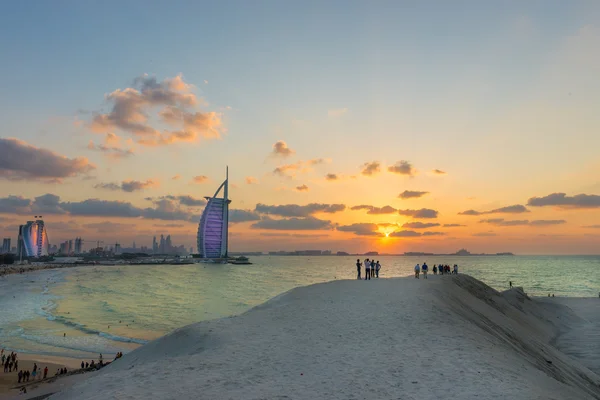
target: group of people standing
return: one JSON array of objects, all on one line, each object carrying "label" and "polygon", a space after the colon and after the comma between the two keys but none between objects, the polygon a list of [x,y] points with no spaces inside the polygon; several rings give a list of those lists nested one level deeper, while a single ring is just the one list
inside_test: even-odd
[{"label": "group of people standing", "polygon": [[364,260],[364,264],[358,258],[356,263],[357,271],[357,279],[361,280],[361,267],[364,265],[365,271],[365,280],[369,280],[373,277],[379,278],[379,274],[381,267],[380,261],[370,260],[368,258]]},{"label": "group of people standing", "polygon": [[48,373],[48,369],[46,366],[44,369],[38,368],[37,363],[34,363],[32,370],[18,370],[19,362],[18,358],[17,353],[13,352],[5,354],[5,350],[1,348],[0,353],[0,357],[5,373],[13,372],[17,373],[18,383],[30,382],[30,377],[34,382],[37,378],[41,379],[45,379]]},{"label": "group of people standing", "polygon": [[[440,275],[449,274],[458,274],[458,266],[459,265],[455,264],[452,269],[449,265],[438,265],[434,265],[432,269],[433,274],[436,275],[439,273]],[[425,261],[422,265],[417,264],[414,269],[416,279],[420,279],[421,272],[426,280],[427,278],[427,274],[429,268]]]}]

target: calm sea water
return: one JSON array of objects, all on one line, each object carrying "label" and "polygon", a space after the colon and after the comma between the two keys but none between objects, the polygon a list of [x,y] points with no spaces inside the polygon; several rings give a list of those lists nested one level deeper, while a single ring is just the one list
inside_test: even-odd
[{"label": "calm sea water", "polygon": [[[239,314],[277,295],[295,287],[339,279],[356,279],[355,257],[263,257],[252,257],[253,265],[222,265],[202,264],[183,266],[126,266],[82,267],[8,276],[0,279],[0,346],[16,351],[79,358],[90,358],[102,353],[107,357],[119,351],[127,352],[150,340],[157,338],[177,328],[194,322]],[[510,280],[531,295],[546,296],[549,292],[558,296],[597,297],[600,290],[600,256],[431,257],[381,257],[381,278],[411,275],[414,265],[426,261],[431,266],[438,263],[459,264],[459,273],[467,273],[498,289],[506,289]]]}]

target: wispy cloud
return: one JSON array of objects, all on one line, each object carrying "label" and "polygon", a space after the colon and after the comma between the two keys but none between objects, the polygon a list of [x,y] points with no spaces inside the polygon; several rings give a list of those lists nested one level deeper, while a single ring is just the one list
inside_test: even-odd
[{"label": "wispy cloud", "polygon": [[141,181],[129,180],[124,180],[121,184],[113,183],[100,183],[95,185],[94,188],[108,190],[116,191],[120,190],[126,192],[132,192],[144,190],[144,189],[157,187],[159,186],[159,182],[152,180]]},{"label": "wispy cloud", "polygon": [[250,184],[256,184],[258,183],[258,179],[254,177],[250,176],[247,176],[245,179],[246,184],[252,185]]},{"label": "wispy cloud", "polygon": [[439,169],[433,169],[432,172],[433,174],[438,175],[443,175],[448,174],[444,171]]},{"label": "wispy cloud", "polygon": [[309,191],[309,187],[307,185],[303,184],[303,185],[298,186],[297,185],[295,189],[300,192],[307,191]]},{"label": "wispy cloud", "polygon": [[477,211],[472,209],[457,213],[460,215],[476,216],[488,214],[515,214],[528,213],[530,212],[525,206],[521,205],[513,205],[486,211]]},{"label": "wispy cloud", "polygon": [[206,176],[204,175],[200,175],[192,178],[192,182],[197,184],[201,184],[205,183],[210,179]]},{"label": "wispy cloud", "polygon": [[331,117],[335,118],[340,117],[347,113],[349,109],[345,108],[339,108],[337,109],[332,109],[328,110],[328,116]]}]

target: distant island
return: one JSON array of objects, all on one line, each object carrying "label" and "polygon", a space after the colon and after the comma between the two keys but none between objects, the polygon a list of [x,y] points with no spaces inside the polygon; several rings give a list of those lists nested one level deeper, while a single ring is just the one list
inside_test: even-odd
[{"label": "distant island", "polygon": [[405,252],[402,254],[380,253],[376,251],[371,251],[363,253],[350,253],[342,251],[339,251],[335,253],[329,250],[306,250],[284,251],[271,251],[266,254],[261,252],[230,252],[229,255],[234,256],[240,255],[253,256],[260,256],[264,255],[277,256],[356,256],[514,256],[515,254],[508,252],[502,252],[493,254],[479,253],[472,253],[465,249],[461,249],[456,252],[447,254],[441,253],[417,252]]}]

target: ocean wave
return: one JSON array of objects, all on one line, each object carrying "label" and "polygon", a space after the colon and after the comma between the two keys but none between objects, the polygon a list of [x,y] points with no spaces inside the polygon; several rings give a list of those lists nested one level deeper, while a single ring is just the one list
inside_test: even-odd
[{"label": "ocean wave", "polygon": [[141,344],[142,345],[148,343],[148,340],[137,338],[133,338],[114,335],[91,328],[79,323],[71,321],[65,317],[59,316],[55,316],[53,321],[74,329],[78,330],[84,333],[91,335],[97,335],[107,339],[120,342]]}]

